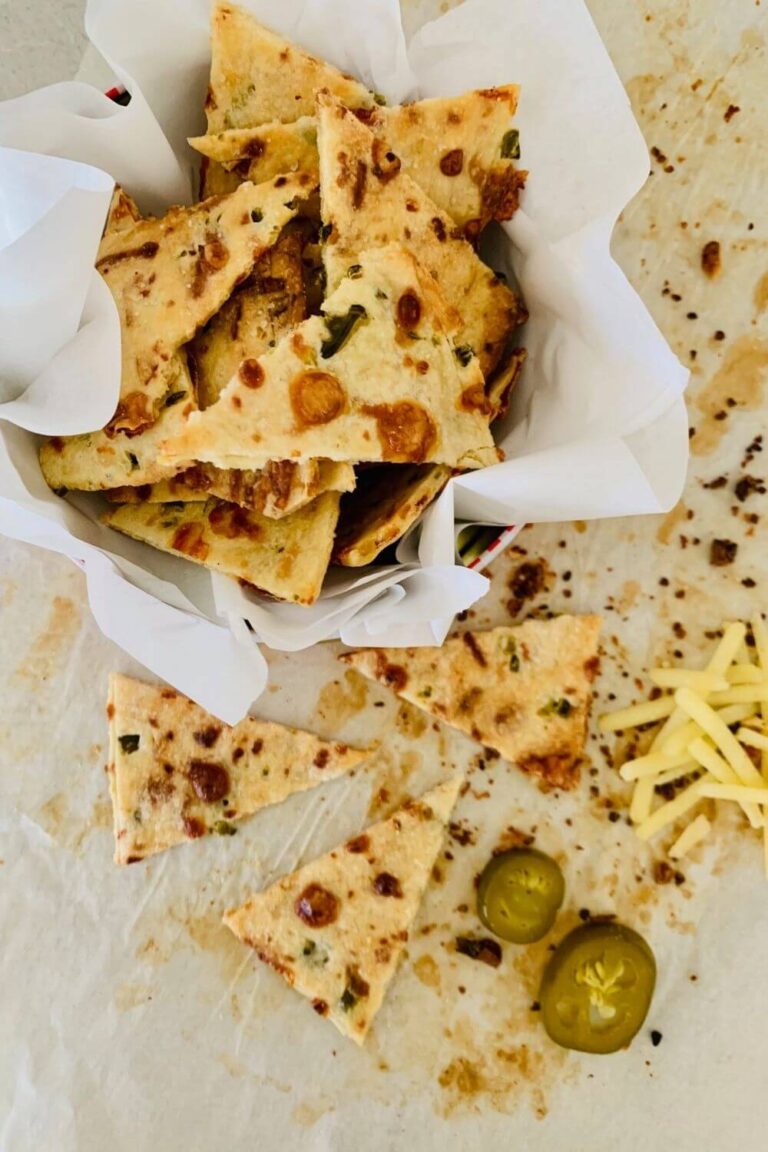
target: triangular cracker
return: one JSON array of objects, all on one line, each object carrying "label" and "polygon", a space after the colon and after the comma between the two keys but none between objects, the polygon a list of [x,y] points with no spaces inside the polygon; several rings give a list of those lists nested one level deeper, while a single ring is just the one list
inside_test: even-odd
[{"label": "triangular cracker", "polygon": [[360,83],[261,25],[245,9],[220,0],[213,10],[211,34],[212,61],[206,110],[209,133],[273,121],[287,122],[313,113],[315,92],[325,87],[353,107],[370,107],[374,100],[372,93]]},{"label": "triangular cracker", "polygon": [[219,163],[203,157],[201,161],[199,175],[199,199],[203,201],[213,196],[227,195],[236,189],[246,178],[242,171],[235,169],[229,170]]},{"label": "triangular cracker", "polygon": [[328,1018],[344,1035],[362,1044],[397,968],[443,840],[445,830],[462,780],[456,777],[400,808],[388,819],[370,827],[351,840],[287,876],[224,916],[224,923],[265,962],[275,968],[294,989],[309,999],[317,1013]]},{"label": "triangular cracker", "polygon": [[122,485],[145,485],[158,482],[178,471],[179,464],[170,464],[160,456],[159,446],[169,438],[181,432],[190,413],[197,409],[185,355],[183,351],[173,354],[168,362],[165,378],[168,388],[158,415],[153,423],[134,434],[104,430],[68,437],[52,437],[41,446],[39,454],[40,465],[46,482],[54,490],[94,491],[116,488]]},{"label": "triangular cracker", "polygon": [[108,213],[104,231],[105,235],[128,230],[142,218],[140,210],[131,196],[119,185],[115,185]]},{"label": "triangular cracker", "polygon": [[303,171],[317,173],[319,163],[317,149],[317,124],[315,116],[303,116],[290,123],[275,121],[248,128],[236,128],[213,134],[189,138],[189,144],[210,161],[242,178],[256,182],[269,179],[280,173]]},{"label": "triangular cracker", "polygon": [[[519,155],[518,132],[509,125],[518,103],[518,86],[507,86],[471,91],[452,97],[427,99],[404,105],[359,109],[355,114],[400,157],[403,171],[413,178],[425,194],[473,239],[487,222],[512,218],[527,174],[518,170],[513,162]],[[316,120],[311,117],[303,117],[291,124],[273,123],[190,138],[191,146],[213,161],[256,183],[282,172],[304,171],[315,173],[318,167]]]},{"label": "triangular cracker", "polygon": [[482,262],[448,215],[440,210],[402,168],[401,159],[334,97],[324,93],[318,97],[319,140],[322,213],[327,236],[323,256],[331,292],[363,249],[392,242],[403,244],[432,275],[461,323],[456,343],[469,346],[478,357],[483,372],[487,377],[500,358],[513,328],[527,317],[524,307],[504,282]]},{"label": "triangular cracker", "polygon": [[[382,465],[362,471],[356,487],[342,501],[333,554],[334,562],[351,568],[371,564],[384,549],[400,539],[444,488],[454,471],[445,465],[420,465],[410,466]],[[510,394],[520,374],[526,353],[521,349],[514,352],[505,366],[487,386],[488,399],[492,407],[491,420],[504,414]]]},{"label": "triangular cracker", "polygon": [[489,631],[469,632],[447,639],[442,648],[368,649],[345,654],[341,658],[368,678],[391,687],[397,695],[489,747],[551,787],[572,788],[578,780],[578,762],[584,746],[591,695],[591,683],[597,671],[599,616],[561,616],[548,620],[531,619],[516,627],[500,627]]},{"label": "triangular cracker", "polygon": [[302,322],[307,314],[301,256],[305,239],[301,232],[291,225],[282,232],[274,245],[259,258],[250,276],[237,288],[203,329],[189,343],[188,355],[199,406],[203,410],[215,403],[243,360],[259,356],[273,346],[281,336]]},{"label": "triangular cracker", "polygon": [[488,403],[476,357],[450,343],[452,320],[433,281],[401,246],[394,245],[361,254],[324,307],[325,316],[312,316],[262,358],[243,364],[215,406],[193,416],[181,434],[163,449],[168,459],[194,459],[232,467],[260,466],[270,459],[308,459],[319,457],[343,461],[443,462],[469,469],[498,461],[488,426]]},{"label": "triangular cracker", "polygon": [[271,518],[279,519],[303,507],[324,492],[351,492],[355,486],[355,475],[352,465],[322,460],[311,460],[306,462],[276,461],[257,471],[219,469],[212,465],[196,464],[167,480],[139,487],[119,487],[106,492],[107,499],[114,504],[143,503],[198,502],[212,496],[260,513]]},{"label": "triangular cracker", "polygon": [[310,733],[250,717],[231,727],[218,721],[198,705],[170,688],[146,684],[115,673],[109,677],[109,770],[114,819],[116,864],[130,864],[183,842],[210,833],[232,835],[236,830],[231,822],[353,770],[370,756],[372,749],[353,749],[344,744],[325,741]]},{"label": "triangular cracker", "polygon": [[214,499],[198,503],[120,505],[102,516],[104,523],[133,538],[159,549],[245,581],[273,597],[298,603],[311,604],[318,598],[330,559],[340,500],[338,493],[326,493],[303,508],[279,520],[264,517],[235,505]]},{"label": "triangular cracker", "polygon": [[444,465],[385,465],[361,471],[355,489],[342,501],[340,519],[334,545],[333,562],[348,567],[359,567],[371,564],[384,549],[399,540],[443,489],[455,471]]},{"label": "triangular cracker", "polygon": [[243,184],[223,200],[214,198],[188,208],[174,207],[161,219],[139,221],[132,228],[104,235],[96,265],[111,291],[120,316],[122,343],[121,393],[118,408],[109,425],[110,431],[136,431],[153,423],[163,397],[167,392],[167,366],[171,356],[220,308],[238,282],[248,275],[259,256],[275,242],[282,228],[296,214],[300,202],[314,190],[310,178],[303,174],[293,177],[280,177],[265,185]]}]

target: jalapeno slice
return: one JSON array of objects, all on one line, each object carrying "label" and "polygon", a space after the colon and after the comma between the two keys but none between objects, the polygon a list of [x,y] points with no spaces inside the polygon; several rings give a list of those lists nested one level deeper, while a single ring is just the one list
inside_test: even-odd
[{"label": "jalapeno slice", "polygon": [[544,972],[539,998],[544,1026],[551,1039],[563,1047],[590,1053],[607,1054],[628,1046],[644,1022],[651,1002],[656,980],[656,965],[653,953],[643,938],[633,930],[621,924],[596,922],[580,926],[565,937],[552,956]]},{"label": "jalapeno slice", "polygon": [[477,903],[479,916],[485,926],[502,939],[521,944],[537,941],[550,930],[564,898],[565,886],[563,875],[557,863],[550,857],[539,851],[529,848],[516,848],[493,857],[483,871],[479,880]]}]

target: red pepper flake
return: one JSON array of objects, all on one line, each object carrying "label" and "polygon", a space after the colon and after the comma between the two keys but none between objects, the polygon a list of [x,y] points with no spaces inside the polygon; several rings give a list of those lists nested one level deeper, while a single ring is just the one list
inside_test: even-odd
[{"label": "red pepper flake", "polygon": [[373,887],[377,894],[384,897],[403,898],[403,892],[398,878],[387,872],[382,872],[377,875],[373,882]]},{"label": "red pepper flake", "polygon": [[486,937],[482,939],[458,936],[456,940],[456,950],[460,953],[495,968],[500,965],[502,957],[502,950],[497,941]]},{"label": "red pepper flake", "polygon": [[737,483],[734,490],[737,498],[742,504],[753,493],[765,494],[766,490],[765,482],[760,478],[754,477],[750,475],[744,475]]},{"label": "red pepper flake", "polygon": [[734,562],[737,553],[738,547],[737,543],[724,539],[716,539],[711,542],[709,562],[712,566],[727,566]]},{"label": "red pepper flake", "polygon": [[716,277],[721,272],[721,249],[720,242],[716,240],[711,240],[704,244],[701,254],[701,266],[704,273],[710,278]]}]

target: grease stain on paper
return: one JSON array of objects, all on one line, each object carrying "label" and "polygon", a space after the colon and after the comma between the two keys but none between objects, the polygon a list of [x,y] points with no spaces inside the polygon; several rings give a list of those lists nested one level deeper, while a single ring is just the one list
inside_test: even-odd
[{"label": "grease stain on paper", "polygon": [[755,310],[758,316],[768,309],[768,272],[765,272],[755,285],[753,298]]},{"label": "grease stain on paper", "polygon": [[183,919],[183,924],[189,936],[200,949],[215,955],[220,966],[222,979],[230,986],[237,980],[248,965],[252,955],[250,950],[244,946],[222,922],[221,911],[215,910],[199,915],[188,915]]},{"label": "grease stain on paper", "polygon": [[56,596],[52,601],[45,624],[33,642],[26,656],[14,673],[17,677],[38,683],[49,679],[58,671],[63,659],[68,656],[70,647],[79,630],[81,622],[81,613],[77,604],[68,597]]},{"label": "grease stain on paper", "polygon": [[656,534],[656,538],[658,542],[664,545],[669,543],[677,527],[687,519],[688,509],[684,503],[680,500],[665,516],[658,528]]},{"label": "grease stain on paper", "polygon": [[439,991],[441,987],[441,979],[439,967],[434,959],[429,955],[425,954],[414,961],[412,968],[414,973],[419,981],[427,987]]},{"label": "grease stain on paper", "polygon": [[375,763],[376,772],[373,782],[373,790],[367,814],[370,821],[383,819],[410,797],[408,783],[411,777],[422,766],[422,757],[418,751],[411,749],[400,752],[393,751],[383,746],[378,751]]},{"label": "grease stain on paper", "polygon": [[334,680],[324,686],[319,695],[315,710],[315,728],[322,737],[329,738],[338,735],[339,730],[345,723],[364,709],[367,703],[367,682],[352,669],[347,669],[342,680]]},{"label": "grease stain on paper", "polygon": [[119,986],[115,991],[114,1002],[117,1009],[121,1014],[151,1002],[154,990],[151,986],[140,983],[126,983]]},{"label": "grease stain on paper", "polygon": [[763,402],[764,388],[768,374],[768,342],[748,335],[735,341],[728,350],[721,366],[712,379],[696,396],[695,403],[704,418],[697,426],[691,442],[691,452],[697,456],[708,455],[718,446],[728,427],[728,419],[717,418],[730,407],[740,408],[752,411],[759,409]]},{"label": "grease stain on paper", "polygon": [[429,720],[425,713],[406,700],[401,700],[395,720],[396,729],[407,739],[417,739],[423,735],[429,725]]}]

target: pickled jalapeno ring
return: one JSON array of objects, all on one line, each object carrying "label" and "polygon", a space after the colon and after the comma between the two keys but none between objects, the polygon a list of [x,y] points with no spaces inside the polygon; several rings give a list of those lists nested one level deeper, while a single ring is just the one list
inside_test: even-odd
[{"label": "pickled jalapeno ring", "polygon": [[551,928],[564,897],[565,883],[561,869],[552,858],[533,848],[515,848],[493,857],[483,871],[479,880],[477,903],[479,917],[485,926],[501,939],[520,944],[535,942],[543,937]]},{"label": "pickled jalapeno ring", "polygon": [[544,1026],[551,1039],[563,1047],[590,1053],[607,1054],[628,1046],[641,1027],[648,1013],[656,981],[656,965],[653,953],[643,938],[631,929],[616,923],[594,922],[579,927],[564,938],[552,956],[544,972],[539,998]]}]

